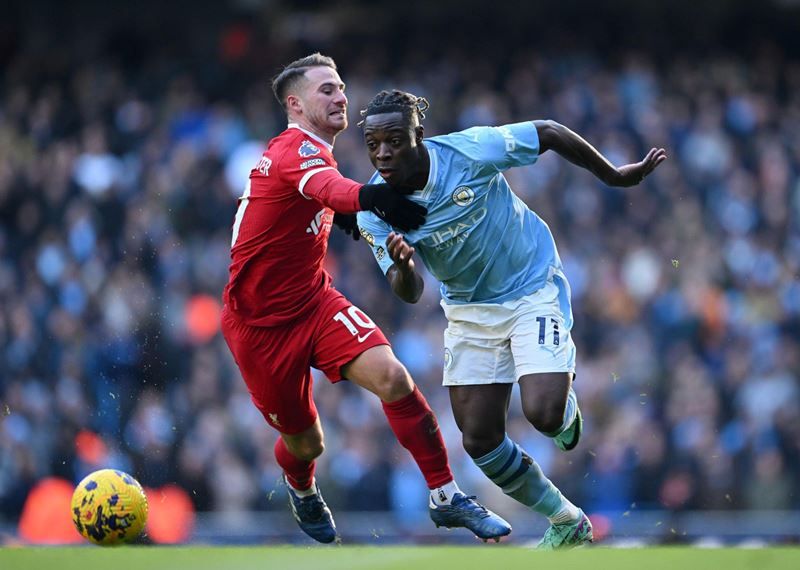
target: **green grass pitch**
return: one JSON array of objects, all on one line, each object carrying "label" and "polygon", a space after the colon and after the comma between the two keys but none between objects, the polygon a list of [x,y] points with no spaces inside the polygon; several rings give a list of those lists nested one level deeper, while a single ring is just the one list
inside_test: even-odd
[{"label": "green grass pitch", "polygon": [[728,549],[700,549],[681,547],[656,547],[636,549],[617,549],[593,547],[567,552],[537,552],[526,548],[498,545],[469,547],[422,546],[389,547],[301,547],[174,547],[128,546],[114,548],[86,547],[0,547],[0,567],[4,570],[129,570],[187,569],[196,570],[429,570],[548,570],[687,570],[696,568],[706,570],[763,570],[800,568],[800,548]]}]

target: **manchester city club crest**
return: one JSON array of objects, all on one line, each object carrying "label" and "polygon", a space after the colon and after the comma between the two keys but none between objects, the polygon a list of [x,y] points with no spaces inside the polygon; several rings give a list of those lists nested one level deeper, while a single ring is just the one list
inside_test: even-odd
[{"label": "manchester city club crest", "polygon": [[471,188],[467,186],[460,186],[453,192],[452,197],[455,204],[462,207],[468,206],[474,200],[475,194]]},{"label": "manchester city club crest", "polygon": [[299,156],[305,158],[317,155],[320,153],[320,149],[307,140],[304,140],[300,146],[298,150]]},{"label": "manchester city club crest", "polygon": [[453,355],[450,349],[449,348],[445,348],[444,357],[444,369],[448,371],[451,367],[453,362]]}]

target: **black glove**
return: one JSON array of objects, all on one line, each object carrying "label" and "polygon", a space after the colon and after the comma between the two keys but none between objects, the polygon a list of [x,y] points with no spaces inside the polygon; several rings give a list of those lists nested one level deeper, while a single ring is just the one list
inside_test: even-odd
[{"label": "black glove", "polygon": [[338,212],[334,214],[333,223],[341,229],[347,234],[351,236],[353,240],[358,241],[360,237],[360,232],[357,223],[357,216],[354,214],[344,214]]},{"label": "black glove", "polygon": [[[425,221],[427,213],[426,208],[409,200],[400,192],[393,189],[386,184],[368,184],[361,187],[359,194],[359,201],[361,209],[371,211],[390,225],[406,232],[420,227]],[[404,188],[403,193],[407,193]]]}]

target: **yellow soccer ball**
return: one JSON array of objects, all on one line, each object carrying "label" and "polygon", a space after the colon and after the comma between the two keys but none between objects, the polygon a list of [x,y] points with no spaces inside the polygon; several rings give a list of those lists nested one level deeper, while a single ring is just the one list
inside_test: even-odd
[{"label": "yellow soccer ball", "polygon": [[133,477],[119,470],[103,469],[91,473],[78,484],[73,494],[71,503],[72,519],[79,533],[93,543],[105,546],[130,542],[140,535],[146,523],[148,512],[148,504],[143,488]]}]

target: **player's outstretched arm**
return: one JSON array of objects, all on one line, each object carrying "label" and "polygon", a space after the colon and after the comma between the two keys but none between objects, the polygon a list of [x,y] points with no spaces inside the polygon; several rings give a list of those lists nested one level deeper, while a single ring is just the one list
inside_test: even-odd
[{"label": "player's outstretched arm", "polygon": [[299,190],[305,197],[316,199],[340,214],[352,214],[358,211],[371,211],[390,225],[405,231],[416,229],[425,222],[427,212],[426,208],[410,200],[404,195],[411,192],[394,190],[385,184],[361,184],[342,176],[334,167],[324,167],[304,174],[299,185]]},{"label": "player's outstretched arm", "polygon": [[538,120],[533,121],[539,135],[540,149],[540,154],[552,150],[571,162],[588,170],[609,186],[629,187],[638,184],[667,158],[664,148],[652,148],[647,154],[642,161],[617,167],[612,164],[598,151],[582,137],[568,128],[552,120]]},{"label": "player's outstretched arm", "polygon": [[391,231],[386,241],[387,251],[394,264],[390,267],[386,274],[393,291],[399,298],[408,303],[416,303],[421,296],[424,289],[424,282],[415,269],[415,264],[412,258],[415,249],[405,241],[402,235]]},{"label": "player's outstretched arm", "polygon": [[366,184],[359,190],[359,202],[361,211],[371,211],[390,225],[405,231],[417,229],[425,222],[427,212],[426,208],[409,200],[402,192],[394,190],[385,184]]}]

